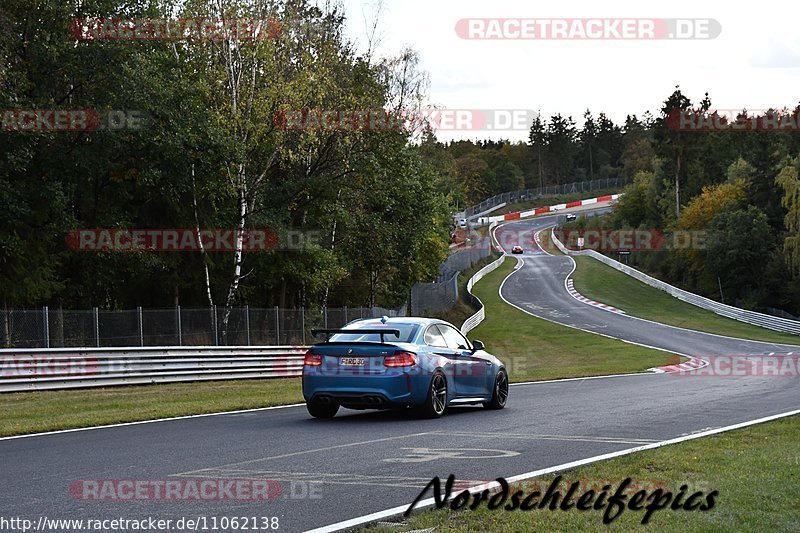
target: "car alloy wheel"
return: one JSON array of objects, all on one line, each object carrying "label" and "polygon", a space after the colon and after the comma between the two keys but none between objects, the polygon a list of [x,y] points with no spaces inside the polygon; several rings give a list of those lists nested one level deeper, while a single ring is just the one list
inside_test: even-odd
[{"label": "car alloy wheel", "polygon": [[484,407],[491,409],[503,409],[505,406],[508,398],[509,388],[508,374],[504,369],[500,369],[496,375],[495,384],[491,401],[484,403]]},{"label": "car alloy wheel", "polygon": [[446,404],[447,389],[446,380],[442,374],[436,374],[432,380],[431,391],[431,401],[433,410],[435,414],[440,415],[444,412]]}]

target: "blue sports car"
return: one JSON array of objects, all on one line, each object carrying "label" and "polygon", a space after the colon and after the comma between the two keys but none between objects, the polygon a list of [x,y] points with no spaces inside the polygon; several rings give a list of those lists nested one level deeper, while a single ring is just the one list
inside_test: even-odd
[{"label": "blue sports car", "polygon": [[383,318],[379,319],[363,319],[349,323],[342,329],[314,330],[314,334],[327,335],[326,341],[312,346],[305,355],[302,384],[304,397],[310,414],[318,418],[333,418],[341,406],[352,409],[416,408],[424,417],[433,418],[441,416],[449,405],[481,404],[490,409],[501,409],[506,405],[509,387],[508,372],[501,361],[485,351],[481,341],[471,342],[452,325],[441,320],[421,318]]}]

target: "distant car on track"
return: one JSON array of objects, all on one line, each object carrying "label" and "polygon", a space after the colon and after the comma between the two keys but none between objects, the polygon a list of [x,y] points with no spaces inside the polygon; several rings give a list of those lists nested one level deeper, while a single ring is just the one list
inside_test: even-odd
[{"label": "distant car on track", "polygon": [[512,254],[521,254],[524,252],[522,246],[517,245],[512,248]]},{"label": "distant car on track", "polygon": [[425,418],[438,418],[450,405],[480,404],[489,409],[502,409],[506,404],[509,388],[508,374],[503,362],[484,350],[483,343],[478,340],[471,342],[451,324],[437,319],[403,317],[383,319],[364,319],[351,322],[341,329],[313,330],[314,334],[327,334],[328,339],[311,347],[305,355],[302,382],[303,393],[310,415],[319,418],[333,418],[340,408],[364,409],[415,408]]},{"label": "distant car on track", "polygon": [[577,214],[571,213],[570,214],[566,214],[566,221],[568,222],[577,220]]}]

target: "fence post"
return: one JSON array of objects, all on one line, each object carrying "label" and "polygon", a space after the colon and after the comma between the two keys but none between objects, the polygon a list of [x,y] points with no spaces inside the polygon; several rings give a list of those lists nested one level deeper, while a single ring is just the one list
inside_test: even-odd
[{"label": "fence post", "polygon": [[345,327],[343,326],[348,323],[348,310],[347,306],[344,306],[343,309],[344,318],[344,322],[341,327]]},{"label": "fence post", "polygon": [[142,307],[138,305],[137,309],[137,313],[138,331],[139,335],[140,347],[144,347],[143,336],[143,318]]},{"label": "fence post", "polygon": [[327,329],[328,327],[328,310],[326,306],[323,310],[324,320],[324,328]]},{"label": "fence post", "polygon": [[181,320],[180,305],[176,305],[176,328],[178,336],[178,345],[182,347],[182,327]]},{"label": "fence post", "polygon": [[304,345],[306,344],[305,331],[305,313],[304,306],[301,306],[301,328],[302,334],[301,332],[302,344]]},{"label": "fence post", "polygon": [[217,312],[217,306],[213,304],[211,309],[212,313],[213,333],[215,346],[219,345],[218,339],[218,335]]},{"label": "fence post", "polygon": [[48,307],[44,305],[43,310],[43,327],[45,348],[50,348],[49,329],[49,316]]},{"label": "fence post", "polygon": [[98,307],[93,307],[94,325],[96,343],[96,347],[100,347],[99,324],[99,311]]},{"label": "fence post", "polygon": [[247,345],[249,346],[251,345],[250,328],[249,309],[249,305],[245,305],[245,320],[247,339]]},{"label": "fence post", "polygon": [[275,312],[275,321],[276,341],[276,345],[280,345],[280,328],[279,313],[279,309],[276,305],[274,308]]}]

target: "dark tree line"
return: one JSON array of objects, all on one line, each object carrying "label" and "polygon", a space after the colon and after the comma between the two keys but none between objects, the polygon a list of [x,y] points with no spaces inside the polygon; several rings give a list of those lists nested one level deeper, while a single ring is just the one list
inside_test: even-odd
[{"label": "dark tree line", "polygon": [[675,114],[683,111],[697,117],[715,117],[708,94],[695,104],[677,88],[664,102],[658,117],[642,128],[624,128],[624,138],[633,135],[622,154],[623,168],[633,174],[633,183],[626,188],[615,212],[607,217],[579,221],[578,225],[661,231],[667,235],[666,247],[660,250],[633,253],[633,263],[672,283],[727,303],[755,309],[779,308],[800,315],[800,211],[800,130],[795,126],[800,108],[737,113],[736,122],[764,124],[777,115],[788,119],[786,129],[757,128],[737,131],[726,127],[726,121],[708,121],[724,127],[690,130],[676,127]]},{"label": "dark tree line", "polygon": [[[435,278],[448,245],[449,191],[434,168],[424,160],[410,130],[348,131],[341,128],[283,129],[276,118],[288,110],[399,110],[419,106],[425,88],[414,51],[405,50],[396,57],[378,58],[358,53],[344,37],[344,16],[335,7],[324,11],[308,0],[204,2],[165,2],[104,0],[76,3],[48,0],[7,2],[0,9],[0,110],[46,109],[140,110],[149,118],[144,129],[53,132],[0,131],[0,304],[9,307],[48,306],[117,308],[187,306],[323,306],[398,305],[404,302],[413,283]],[[64,237],[75,228],[144,228],[263,229],[306,236],[307,246],[251,253],[237,242],[233,252],[74,252]],[[76,39],[71,31],[74,19],[99,18],[252,19],[278,21],[265,39],[186,40]]]}]

